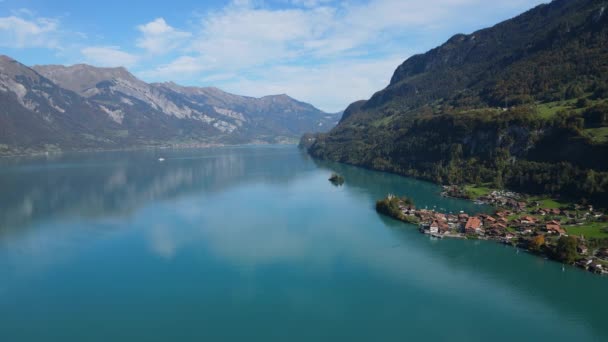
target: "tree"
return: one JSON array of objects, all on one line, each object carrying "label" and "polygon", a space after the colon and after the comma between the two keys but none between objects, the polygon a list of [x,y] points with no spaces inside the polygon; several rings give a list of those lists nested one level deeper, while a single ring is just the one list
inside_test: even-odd
[{"label": "tree", "polygon": [[583,190],[590,194],[601,190],[601,187],[598,181],[597,173],[593,170],[592,170],[587,171],[587,172],[585,181],[583,185]]},{"label": "tree", "polygon": [[495,178],[494,179],[494,187],[501,189],[504,187],[502,172],[499,170],[496,174]]},{"label": "tree", "polygon": [[413,207],[415,205],[414,200],[408,197],[404,196],[401,199],[401,200],[404,204],[408,206]]},{"label": "tree", "polygon": [[557,242],[556,253],[557,258],[561,261],[570,264],[576,260],[577,256],[577,245],[578,243],[576,238],[571,236],[561,236]]},{"label": "tree", "polygon": [[584,93],[580,86],[576,84],[568,87],[565,93],[565,97],[567,100],[577,98],[583,95]]},{"label": "tree", "polygon": [[545,239],[544,235],[538,235],[534,237],[529,241],[529,249],[532,251],[539,252],[541,249],[545,244]]},{"label": "tree", "polygon": [[579,108],[585,108],[589,105],[589,101],[583,97],[576,102],[576,107]]}]

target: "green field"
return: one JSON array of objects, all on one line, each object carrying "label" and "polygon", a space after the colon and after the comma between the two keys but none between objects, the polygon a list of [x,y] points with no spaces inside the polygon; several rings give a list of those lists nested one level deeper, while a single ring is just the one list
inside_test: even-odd
[{"label": "green field", "polygon": [[604,143],[608,143],[608,127],[602,127],[598,128],[584,129],[582,132],[583,135],[589,138],[595,143],[601,144]]},{"label": "green field", "polygon": [[381,127],[386,126],[392,122],[395,118],[395,116],[388,116],[383,118],[372,122],[372,126],[376,127],[377,128]]},{"label": "green field", "polygon": [[468,196],[472,199],[476,199],[482,196],[489,195],[492,191],[492,189],[488,187],[483,186],[479,186],[469,185],[470,186],[465,186],[465,190]]},{"label": "green field", "polygon": [[537,106],[538,115],[544,119],[549,119],[556,115],[558,112],[569,109],[573,109],[571,108],[572,103],[560,101],[561,102],[555,102],[539,104]]},{"label": "green field", "polygon": [[583,236],[587,238],[608,238],[608,223],[602,223],[597,222],[579,226],[568,226],[564,227],[570,235]]},{"label": "green field", "polygon": [[531,196],[530,201],[534,202],[538,202],[540,203],[540,207],[546,209],[558,209],[563,207],[567,207],[570,203],[560,202],[558,201],[550,198],[544,197],[532,197]]}]

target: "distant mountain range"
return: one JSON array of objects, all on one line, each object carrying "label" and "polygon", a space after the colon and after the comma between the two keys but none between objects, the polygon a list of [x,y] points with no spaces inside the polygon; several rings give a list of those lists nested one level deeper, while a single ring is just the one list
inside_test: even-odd
[{"label": "distant mountain range", "polygon": [[293,142],[305,132],[321,132],[330,130],[339,120],[341,113],[325,113],[309,104],[298,101],[286,95],[279,95],[256,98],[230,94],[216,88],[183,87],[173,83],[148,84],[138,79],[124,68],[100,68],[82,64],[71,66],[47,65],[28,67],[7,56],[0,56],[0,155],[66,150],[125,148],[143,146],[172,146]]},{"label": "distant mountain range", "polygon": [[328,134],[307,135],[301,140],[313,156],[426,179],[445,184],[472,183],[511,188],[530,193],[549,193],[608,205],[608,2],[604,0],[554,0],[549,4],[541,5],[514,18],[471,34],[457,34],[442,45],[425,53],[411,57],[397,68],[388,86],[367,100],[354,103],[347,108],[338,126]]}]

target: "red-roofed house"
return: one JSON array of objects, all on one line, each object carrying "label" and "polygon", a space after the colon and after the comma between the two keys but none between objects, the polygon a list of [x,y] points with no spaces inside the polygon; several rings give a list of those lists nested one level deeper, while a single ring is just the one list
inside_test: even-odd
[{"label": "red-roofed house", "polygon": [[557,234],[561,236],[566,234],[565,230],[558,225],[552,224],[547,224],[546,227],[546,231],[549,233],[553,234]]},{"label": "red-roofed house", "polygon": [[479,217],[470,217],[467,222],[465,226],[465,233],[470,234],[476,234],[481,232],[481,227],[482,229],[483,224]]},{"label": "red-roofed house", "polygon": [[535,218],[531,216],[525,216],[520,219],[520,223],[525,225],[529,225],[534,224],[537,222],[536,218]]}]

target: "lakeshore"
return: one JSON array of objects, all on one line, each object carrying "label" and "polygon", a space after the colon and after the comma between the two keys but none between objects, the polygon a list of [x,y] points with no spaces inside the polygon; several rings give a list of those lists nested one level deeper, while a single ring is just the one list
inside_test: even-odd
[{"label": "lakeshore", "polygon": [[[412,199],[405,197],[401,198],[391,195],[377,202],[376,207],[378,212],[406,223],[417,225],[421,233],[440,239],[444,238],[490,240],[517,248],[542,257],[578,267],[596,274],[608,274],[608,239],[603,235],[608,234],[608,215],[590,205],[571,204],[563,207],[542,207],[546,201],[531,200],[527,196],[513,192],[493,190],[486,193],[475,199],[476,203],[494,206],[495,210],[493,214],[471,214],[462,212],[441,212],[429,208],[422,209],[416,208]],[[442,195],[447,197],[455,193],[460,194],[464,192],[451,187],[444,187]],[[451,196],[461,198],[465,196]]]}]

